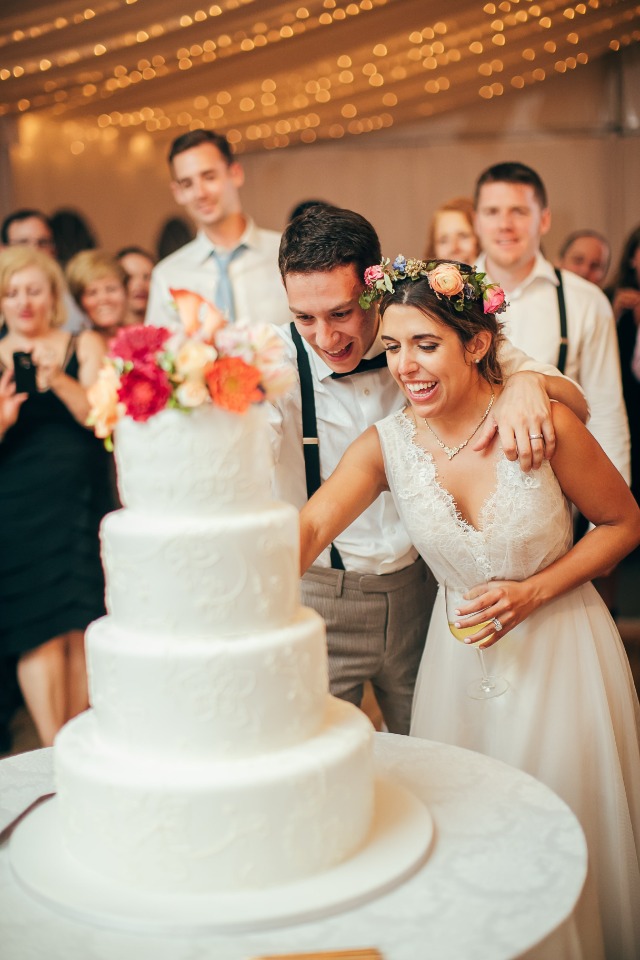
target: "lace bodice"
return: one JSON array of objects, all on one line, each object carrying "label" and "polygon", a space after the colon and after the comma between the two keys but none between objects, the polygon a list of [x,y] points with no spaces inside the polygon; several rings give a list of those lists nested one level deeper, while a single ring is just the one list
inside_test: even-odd
[{"label": "lace bodice", "polygon": [[466,587],[491,579],[522,580],[548,565],[568,550],[572,542],[571,511],[547,460],[539,470],[524,473],[517,463],[510,462],[500,450],[496,457],[496,487],[481,509],[481,529],[475,528],[461,517],[451,494],[440,485],[433,457],[415,443],[415,424],[400,411],[377,423],[388,481],[398,512],[416,548],[424,558],[439,582],[449,581]]}]

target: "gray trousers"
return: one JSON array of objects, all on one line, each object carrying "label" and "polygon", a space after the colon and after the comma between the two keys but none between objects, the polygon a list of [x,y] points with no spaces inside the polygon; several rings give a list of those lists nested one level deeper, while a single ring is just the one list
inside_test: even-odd
[{"label": "gray trousers", "polygon": [[302,578],[302,599],[304,604],[316,610],[325,620],[327,629],[330,693],[359,706],[362,699],[364,681],[371,682],[388,730],[393,733],[408,734],[415,681],[426,637],[437,585],[423,560],[419,559],[396,574],[366,575],[313,566]]}]

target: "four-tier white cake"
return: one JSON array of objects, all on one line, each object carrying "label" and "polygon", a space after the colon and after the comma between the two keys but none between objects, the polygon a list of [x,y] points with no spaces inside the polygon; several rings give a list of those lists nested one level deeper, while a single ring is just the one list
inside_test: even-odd
[{"label": "four-tier white cake", "polygon": [[365,845],[373,816],[372,726],[360,710],[328,695],[324,624],[314,612],[299,606],[297,511],[270,498],[271,458],[265,408],[255,405],[243,416],[207,404],[187,413],[168,409],[140,424],[125,416],[117,425],[115,448],[123,509],[104,518],[101,532],[108,615],[88,628],[87,645],[92,709],[66,725],[55,742],[55,762],[62,835],[67,849],[79,863],[114,882],[139,891],[188,894],[257,890],[311,876],[345,861]]}]

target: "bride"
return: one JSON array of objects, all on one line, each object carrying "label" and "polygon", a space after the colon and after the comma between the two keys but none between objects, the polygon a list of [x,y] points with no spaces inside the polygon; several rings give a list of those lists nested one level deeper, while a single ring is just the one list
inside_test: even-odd
[{"label": "bride", "polygon": [[[590,433],[564,405],[553,403],[556,452],[535,471],[525,473],[503,455],[498,438],[479,452],[472,442],[503,387],[496,348],[501,336],[495,314],[504,308],[504,294],[469,267],[451,262],[426,263],[399,257],[366,270],[365,305],[380,297],[381,331],[391,372],[408,401],[405,408],[368,429],[348,450],[334,473],[301,513],[302,570],[384,490],[390,490],[409,534],[440,584],[414,697],[411,734],[480,751],[523,769],[547,784],[569,804],[583,826],[589,850],[589,876],[577,911],[582,957],[633,958],[640,956],[640,709],[626,655],[612,618],[590,581],[612,569],[640,540],[640,511],[623,480]],[[465,689],[478,674],[478,660],[465,644],[482,643],[489,673],[505,678],[509,687],[501,696],[486,700],[471,699]],[[446,581],[465,595],[456,612],[465,627],[476,627],[464,643],[456,643],[449,631],[442,586]],[[571,503],[595,525],[585,537],[572,547]]]}]

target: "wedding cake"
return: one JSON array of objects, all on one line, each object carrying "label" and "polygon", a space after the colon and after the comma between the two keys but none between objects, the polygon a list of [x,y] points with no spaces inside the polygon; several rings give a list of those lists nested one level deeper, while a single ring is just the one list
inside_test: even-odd
[{"label": "wedding cake", "polygon": [[324,623],[313,611],[300,607],[297,511],[270,498],[271,455],[265,405],[254,404],[238,414],[208,401],[186,411],[165,408],[144,419],[118,414],[114,441],[122,509],[104,518],[101,535],[108,615],[87,630],[87,652],[92,709],[67,724],[56,739],[54,755],[62,837],[68,852],[83,866],[117,884],[141,891],[184,895],[262,889],[312,876],[345,861],[365,845],[373,817],[372,725],[358,709],[328,695]]}]

